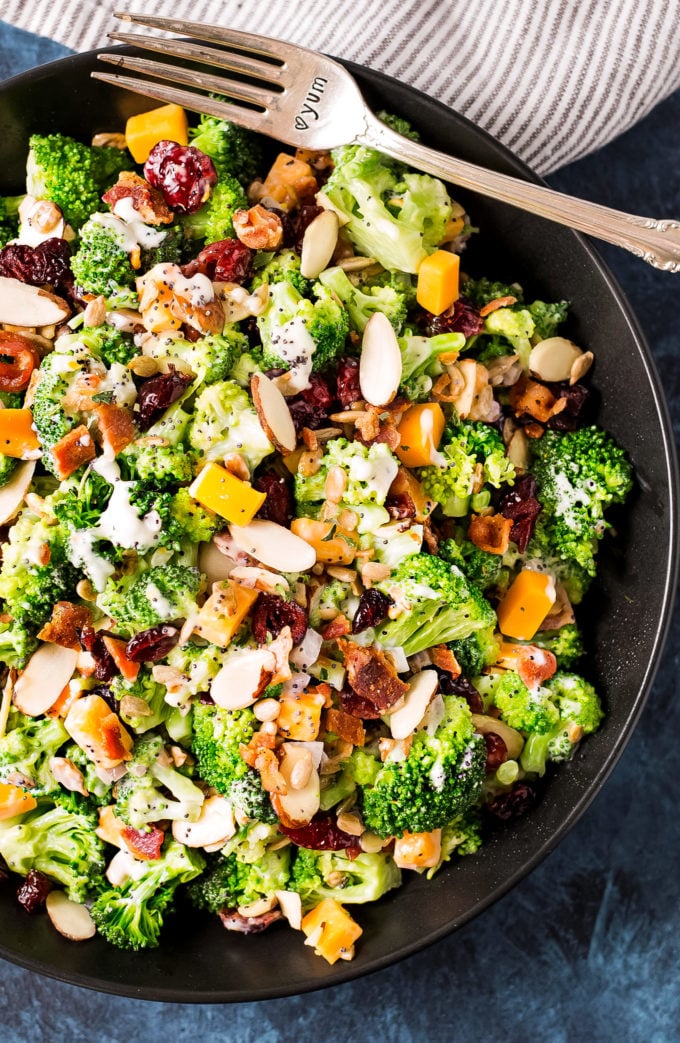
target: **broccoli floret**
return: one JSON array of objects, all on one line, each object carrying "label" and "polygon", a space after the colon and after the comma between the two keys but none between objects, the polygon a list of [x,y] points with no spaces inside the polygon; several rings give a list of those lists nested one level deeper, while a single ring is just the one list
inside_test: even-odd
[{"label": "broccoli floret", "polygon": [[491,665],[497,661],[498,657],[500,640],[493,627],[478,630],[466,638],[449,642],[449,647],[453,652],[464,676],[470,678],[479,674],[485,666]]},{"label": "broccoli floret", "polygon": [[[315,301],[303,298],[291,282],[281,281],[269,286],[269,302],[264,313],[256,319],[263,346],[263,367],[289,369],[296,365],[302,353],[309,355],[313,372],[322,369],[344,353],[346,340],[349,330],[349,316],[342,304],[320,283],[314,284]],[[308,352],[302,350],[300,344],[301,339],[308,341]]]},{"label": "broccoli floret", "polygon": [[126,680],[120,675],[116,675],[110,683],[110,690],[115,699],[119,702],[125,697],[130,696],[143,700],[149,708],[141,713],[119,708],[119,716],[129,728],[138,734],[143,734],[167,721],[173,712],[173,708],[165,699],[166,690],[165,686],[155,681],[149,668],[142,666],[135,681]]},{"label": "broccoli floret", "polygon": [[74,743],[70,743],[63,751],[63,756],[69,759],[82,773],[89,800],[96,806],[104,806],[112,803],[112,784],[103,781],[97,773],[95,764],[81,747]]},{"label": "broccoli floret", "polygon": [[576,623],[563,625],[560,629],[553,631],[539,631],[532,639],[532,644],[550,651],[556,656],[559,668],[568,670],[574,666],[576,662],[582,658],[585,653],[582,636]]},{"label": "broccoli floret", "polygon": [[[515,467],[505,454],[505,447],[500,434],[496,428],[483,422],[461,421],[458,426],[450,424],[445,431],[440,448],[441,463],[418,469],[420,481],[427,495],[438,502],[443,513],[450,517],[465,517],[471,506],[478,509],[488,504],[489,495],[482,490],[474,495],[472,491],[478,477],[496,489],[506,483],[514,483]],[[486,503],[481,502],[481,496],[486,496]],[[478,464],[483,469],[480,476]]]},{"label": "broccoli floret", "polygon": [[9,241],[16,238],[18,234],[19,224],[19,208],[25,196],[21,195],[14,197],[0,197],[0,248],[4,247]]},{"label": "broccoli floret", "polygon": [[258,774],[246,764],[240,754],[240,746],[249,742],[255,730],[256,720],[251,708],[229,711],[214,705],[193,703],[193,723],[192,752],[197,760],[199,774],[207,783],[232,800],[247,816],[264,821],[276,821],[275,816],[268,797],[262,788]]},{"label": "broccoli floret", "polygon": [[77,424],[76,418],[66,414],[62,404],[64,397],[69,389],[69,380],[60,365],[63,361],[63,356],[56,352],[51,352],[42,360],[40,368],[40,378],[35,388],[32,408],[33,420],[44,455],[43,464],[54,473],[49,450]]},{"label": "broccoli floret", "polygon": [[461,568],[468,579],[483,591],[487,590],[498,585],[505,571],[502,556],[481,550],[469,540],[464,540],[459,546],[452,538],[441,541],[438,550],[439,556]]},{"label": "broccoli floret", "polygon": [[561,324],[566,320],[570,305],[568,301],[563,301],[548,303],[541,301],[535,301],[527,306],[534,322],[534,340],[541,340],[547,339],[557,335]]},{"label": "broccoli floret", "polygon": [[107,296],[114,294],[122,288],[134,288],[137,273],[132,267],[129,255],[121,244],[112,227],[92,219],[86,222],[81,231],[80,246],[71,259],[71,266],[77,285],[87,292]]},{"label": "broccoli floret", "polygon": [[[236,849],[216,860],[204,875],[189,888],[189,897],[196,907],[216,914],[224,909],[233,909],[247,906],[264,898],[271,898],[276,891],[288,889],[290,872],[290,845],[273,850],[265,844],[261,845],[257,860],[253,859],[246,840],[235,845]],[[280,834],[274,833],[270,840],[281,840]]]},{"label": "broccoli floret", "polygon": [[257,269],[251,283],[251,290],[255,290],[261,285],[265,284],[269,285],[281,282],[289,282],[302,297],[310,296],[313,284],[312,280],[305,278],[300,271],[300,256],[291,249],[286,249],[272,255],[261,253],[255,255],[255,264],[258,257],[269,257],[266,263]]},{"label": "broccoli floret", "polygon": [[178,224],[167,226],[147,226],[151,232],[156,234],[157,240],[155,245],[150,242],[141,248],[141,259],[140,267],[142,271],[148,271],[156,265],[165,263],[172,264],[179,264],[183,261],[184,247],[184,236],[182,226]]},{"label": "broccoli floret", "polygon": [[428,397],[433,384],[433,378],[444,371],[438,357],[444,352],[459,352],[465,346],[465,336],[461,333],[447,333],[429,337],[414,334],[412,330],[407,330],[403,336],[399,338],[399,346],[402,358],[401,392],[414,402]]},{"label": "broccoli floret", "polygon": [[201,115],[198,127],[189,130],[191,144],[209,156],[212,160],[220,180],[230,177],[236,178],[243,186],[247,186],[262,169],[263,153],[260,139],[253,133],[238,125],[207,115]]},{"label": "broccoli floret", "polygon": [[236,178],[224,173],[212,190],[208,199],[200,209],[194,213],[182,217],[181,224],[185,236],[190,239],[204,239],[207,244],[234,237],[233,217],[236,211],[248,208],[248,201],[244,189]]},{"label": "broccoli floret", "polygon": [[164,744],[161,735],[148,732],[134,744],[132,760],[127,763],[128,772],[116,785],[114,792],[116,800],[115,814],[134,829],[142,830],[150,823],[166,819],[193,822],[198,819],[204,799],[203,792],[184,774],[163,762]]},{"label": "broccoli floret", "polygon": [[403,172],[403,168],[375,150],[365,146],[352,145],[333,151],[334,169],[323,189],[333,206],[346,221],[344,231],[361,255],[373,257],[386,269],[415,273],[425,256],[437,248],[442,241],[452,212],[451,200],[443,183],[430,175]]},{"label": "broccoli floret", "polygon": [[327,620],[323,610],[332,609],[345,613],[348,601],[351,596],[351,589],[350,585],[334,578],[329,582],[319,586],[312,595],[309,606],[309,625],[314,628],[322,628]]},{"label": "broccoli floret", "polygon": [[[80,327],[76,333],[69,336],[72,341],[78,341],[84,344],[94,357],[101,359],[108,366],[117,363],[126,366],[139,352],[131,334],[127,334],[110,325],[104,324],[97,327]],[[62,342],[66,342],[66,338],[60,338],[60,348]]]},{"label": "broccoli floret", "polygon": [[158,445],[145,443],[141,445],[133,443],[125,451],[125,459],[130,468],[131,476],[138,480],[154,482],[158,485],[174,485],[191,481],[194,476],[195,456],[181,446]]},{"label": "broccoli floret", "polygon": [[198,549],[196,544],[210,540],[215,532],[222,524],[218,517],[193,499],[186,488],[181,488],[174,494],[167,490],[161,490],[151,478],[147,481],[132,483],[130,502],[141,517],[145,517],[151,512],[157,515],[161,523],[158,545],[179,552],[182,556],[181,564],[192,567],[196,565]]},{"label": "broccoli floret", "polygon": [[98,207],[101,195],[116,180],[119,173],[131,166],[130,158],[127,152],[113,148],[88,146],[62,134],[32,135],[29,141],[29,153],[27,167],[27,192],[37,199],[48,199],[59,206],[69,224],[77,231]]},{"label": "broccoli floret", "polygon": [[328,471],[335,466],[341,466],[347,474],[347,483],[342,495],[342,503],[349,506],[375,505],[382,506],[398,471],[398,461],[385,443],[375,443],[369,446],[359,442],[349,442],[343,437],[326,442],[319,469],[312,477],[297,473],[295,477],[295,498],[298,506],[311,503],[321,503],[326,498],[324,489]]},{"label": "broccoli floret", "polygon": [[273,449],[260,423],[257,413],[245,391],[234,380],[225,380],[204,388],[196,399],[193,419],[190,426],[188,438],[191,445],[208,460],[220,460],[232,453],[240,453],[253,471]]},{"label": "broccoli floret", "polygon": [[523,291],[521,286],[516,283],[508,284],[483,277],[477,280],[469,279],[464,284],[463,291],[465,298],[477,307],[480,308],[492,301],[505,297],[512,296],[521,304],[523,300]]},{"label": "broccoli floret", "polygon": [[128,636],[161,623],[187,618],[197,611],[196,599],[201,585],[201,574],[196,568],[171,563],[163,566],[154,566],[137,575],[109,578],[103,591],[96,599],[100,610],[114,619],[117,632]]},{"label": "broccoli floret", "polygon": [[474,732],[470,711],[464,699],[454,696],[443,696],[444,716],[433,736],[426,729],[415,732],[408,756],[402,760],[390,760],[389,755],[379,770],[373,783],[362,790],[361,803],[363,818],[367,827],[380,836],[402,836],[404,832],[425,832],[442,827],[473,805],[479,796],[485,773],[486,750],[483,738]]},{"label": "broccoli floret", "polygon": [[429,554],[419,553],[408,558],[397,567],[389,578],[376,585],[387,594],[395,587],[399,589],[403,598],[410,606],[395,619],[387,621],[375,629],[375,639],[388,648],[402,646],[406,655],[410,656],[438,644],[468,637],[473,632],[495,626],[496,620],[494,611],[479,590],[467,580],[459,568]]},{"label": "broccoli floret", "polygon": [[61,524],[75,530],[86,529],[95,526],[110,500],[114,487],[96,471],[90,469],[80,480],[68,479],[51,498],[51,505],[55,516]]},{"label": "broccoli floret", "polygon": [[[535,538],[552,550],[554,556],[564,561],[573,561],[589,575],[595,575],[595,556],[598,542],[609,526],[603,514],[611,505],[623,503],[632,486],[632,469],[625,453],[608,433],[594,425],[571,432],[546,431],[533,450],[532,472],[538,484],[538,498],[544,508],[537,524]],[[533,548],[531,542],[526,552],[530,556]]]},{"label": "broccoli floret", "polygon": [[332,267],[320,273],[319,280],[324,287],[338,298],[347,310],[350,326],[354,331],[363,332],[371,316],[377,312],[381,312],[388,318],[396,333],[400,333],[405,322],[407,310],[405,296],[390,285],[363,287],[352,282],[342,268]]},{"label": "broccoli floret", "polygon": [[408,121],[403,118],[381,109],[376,115],[379,119],[397,133],[414,141],[420,141],[420,133],[414,129]]},{"label": "broccoli floret", "polygon": [[100,884],[104,867],[103,844],[95,832],[97,825],[96,816],[88,811],[84,803],[77,811],[40,801],[35,809],[23,815],[0,821],[0,853],[11,870],[24,876],[32,869],[39,871],[63,886],[69,898],[80,903]]},{"label": "broccoli floret", "polygon": [[453,853],[462,856],[476,853],[482,845],[481,824],[481,818],[478,810],[474,808],[443,827],[441,837],[441,856],[439,862],[427,872],[427,879],[431,879],[441,866],[450,860]]},{"label": "broccoli floret", "polygon": [[92,917],[100,934],[117,947],[134,951],[157,946],[165,915],[171,909],[177,887],[192,880],[202,872],[206,862],[198,851],[186,847],[173,840],[168,840],[165,845],[160,859],[145,863],[145,871],[141,877],[129,880],[120,887],[108,889],[101,894],[91,909]]},{"label": "broccoli floret", "polygon": [[40,719],[29,718],[17,712],[10,715],[7,732],[0,740],[0,779],[7,781],[10,776],[16,775],[22,778],[35,797],[38,793],[47,793],[59,787],[50,770],[49,761],[68,740],[69,736],[60,719],[47,717]]},{"label": "broccoli floret", "polygon": [[33,652],[37,647],[38,643],[36,639],[26,626],[15,620],[0,622],[0,662],[9,668],[22,669]]},{"label": "broccoli floret", "polygon": [[531,691],[515,671],[506,672],[483,675],[475,678],[472,682],[487,704],[496,708],[505,723],[523,733],[545,734],[551,731],[559,719],[559,713],[548,688],[542,687]]},{"label": "broccoli floret", "polygon": [[578,675],[559,670],[555,675],[546,682],[546,688],[559,714],[559,720],[551,730],[544,734],[530,735],[522,751],[521,764],[524,771],[544,775],[547,761],[559,763],[570,759],[580,738],[597,730],[604,716],[600,700],[593,686]]},{"label": "broccoli floret", "polygon": [[[25,508],[10,531],[9,542],[4,545],[2,564],[0,571],[0,598],[4,599],[6,610],[21,626],[39,628],[51,617],[54,604],[62,600],[73,600],[72,595],[80,576],[70,560],[66,534],[60,526],[50,525]],[[49,549],[49,562],[43,566],[35,564],[37,556],[45,546]]]},{"label": "broccoli floret", "polygon": [[303,906],[310,907],[327,898],[334,899],[343,904],[357,904],[376,901],[390,890],[401,885],[401,872],[390,853],[362,853],[353,859],[338,851],[315,851],[299,848],[293,862],[289,889],[297,892],[301,895]]},{"label": "broccoli floret", "polygon": [[507,349],[502,353],[507,354],[513,353],[518,355],[522,363],[523,368],[528,371],[529,365],[529,358],[532,348],[532,338],[535,331],[535,324],[531,312],[525,308],[518,309],[507,307],[499,308],[487,315],[484,321],[485,332],[497,338],[503,338],[507,343]]},{"label": "broccoli floret", "polygon": [[237,359],[249,346],[247,337],[233,327],[227,327],[223,334],[211,334],[200,338],[194,342],[187,341],[181,338],[169,337],[152,350],[152,357],[163,358],[181,358],[191,369],[201,384],[210,384],[227,379]]},{"label": "broccoli floret", "polygon": [[183,675],[184,682],[177,691],[167,693],[167,701],[173,705],[181,707],[185,706],[191,697],[210,690],[211,683],[221,667],[223,658],[223,650],[212,644],[202,645],[192,642],[188,642],[182,645],[176,645],[167,656],[167,664]]}]

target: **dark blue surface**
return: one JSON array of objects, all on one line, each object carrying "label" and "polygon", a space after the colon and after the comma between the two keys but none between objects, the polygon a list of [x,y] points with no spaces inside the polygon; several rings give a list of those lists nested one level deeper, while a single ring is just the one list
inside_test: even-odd
[{"label": "dark blue surface", "polygon": [[[502,1041],[536,1040],[554,1042],[581,1040],[659,1043],[680,1039],[680,985],[677,972],[680,932],[680,906],[677,887],[680,829],[676,793],[680,754],[680,703],[678,690],[680,617],[677,611],[664,658],[646,709],[632,741],[600,796],[549,859],[493,908],[448,939],[390,969],[332,990],[296,998],[227,1007],[164,1005],[95,994],[33,975],[1,961],[0,1040],[10,1043],[53,1041],[112,1043],[146,1039],[259,1041],[302,1040],[309,1037],[362,1040],[371,1032],[383,1040],[420,1041],[431,1039]],[[571,165],[549,178],[555,188],[632,212],[680,217],[680,96],[678,92],[628,133],[593,156]],[[658,272],[612,247],[601,250],[634,306],[653,350],[669,400],[676,436],[680,428],[680,345],[676,305],[680,276]],[[0,24],[0,79],[67,53],[64,48]]]}]

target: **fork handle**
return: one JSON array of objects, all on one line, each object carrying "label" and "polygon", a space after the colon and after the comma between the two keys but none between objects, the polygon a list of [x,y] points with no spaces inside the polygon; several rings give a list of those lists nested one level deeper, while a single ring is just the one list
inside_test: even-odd
[{"label": "fork handle", "polygon": [[672,272],[680,272],[680,222],[666,219],[659,220],[629,214],[563,194],[549,188],[489,170],[444,154],[401,136],[371,116],[362,139],[364,143],[412,166],[472,191],[498,200],[624,248],[655,267]]}]

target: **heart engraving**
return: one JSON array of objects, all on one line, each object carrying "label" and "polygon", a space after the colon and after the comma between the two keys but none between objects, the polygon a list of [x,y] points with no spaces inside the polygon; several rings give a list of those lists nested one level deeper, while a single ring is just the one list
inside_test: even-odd
[{"label": "heart engraving", "polygon": [[295,128],[298,130],[304,130],[308,129],[308,124],[301,115],[297,115],[295,118]]}]

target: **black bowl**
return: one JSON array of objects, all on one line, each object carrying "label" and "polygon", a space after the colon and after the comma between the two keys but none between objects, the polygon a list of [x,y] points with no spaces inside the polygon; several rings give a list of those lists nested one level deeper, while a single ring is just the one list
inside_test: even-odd
[{"label": "black bowl", "polygon": [[[654,676],[669,618],[677,570],[677,475],[670,425],[654,365],[639,328],[613,278],[584,240],[570,231],[483,198],[456,192],[481,230],[465,256],[464,265],[473,274],[521,280],[530,298],[572,300],[571,336],[595,352],[594,384],[598,393],[598,419],[629,452],[637,472],[637,489],[617,520],[617,536],[602,545],[600,579],[585,608],[592,677],[605,698],[608,714],[600,731],[585,742],[577,757],[551,778],[539,807],[510,827],[493,833],[479,854],[450,865],[431,882],[416,876],[404,888],[356,914],[364,930],[355,961],[330,967],[302,944],[302,937],[282,928],[248,938],[226,933],[218,923],[181,908],[166,930],[160,949],[138,954],[120,952],[98,938],[83,944],[70,943],[55,932],[45,915],[28,918],[16,903],[11,885],[0,888],[0,955],[23,966],[64,981],[104,991],[155,1000],[209,1002],[252,1000],[293,994],[341,982],[384,967],[446,935],[481,912],[529,872],[555,847],[599,791],[630,737]],[[0,123],[4,131],[2,193],[21,191],[29,134],[57,130],[88,140],[95,131],[121,130],[127,117],[154,104],[90,79],[96,61],[93,53],[60,60],[11,80],[0,89]],[[427,144],[488,167],[537,182],[535,175],[501,145],[453,111],[386,76],[350,65],[370,104],[406,116],[420,131]]]}]

